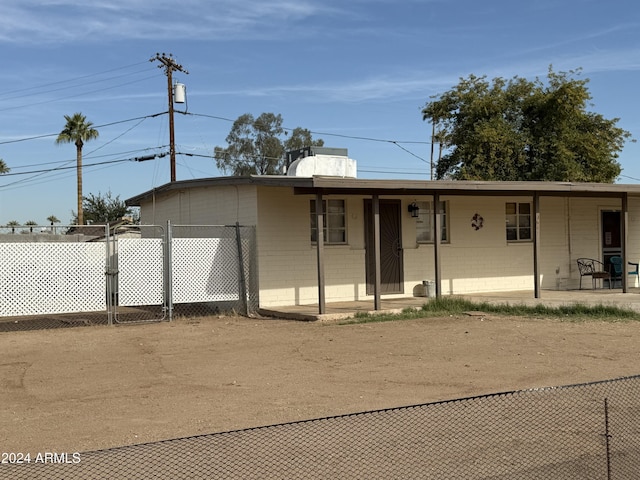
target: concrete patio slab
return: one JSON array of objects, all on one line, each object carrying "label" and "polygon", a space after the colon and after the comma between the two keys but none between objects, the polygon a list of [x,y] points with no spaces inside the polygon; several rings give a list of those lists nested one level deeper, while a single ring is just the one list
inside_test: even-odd
[{"label": "concrete patio slab", "polygon": [[[536,299],[532,290],[503,292],[477,293],[465,295],[454,295],[454,297],[462,298],[479,303],[521,305],[534,306],[540,304],[554,307],[580,304],[592,306],[601,305],[615,306],[622,308],[640,312],[640,289],[634,288],[623,294],[621,289],[569,290],[562,291],[552,290],[543,290],[540,298]],[[326,303],[326,313],[319,314],[317,304],[261,308],[258,313],[263,316],[304,321],[333,321],[351,318],[359,313],[399,313],[408,308],[420,309],[431,298],[421,297],[402,297],[404,298],[381,299],[381,310],[374,310],[373,300],[369,299],[365,300],[346,302]]]}]

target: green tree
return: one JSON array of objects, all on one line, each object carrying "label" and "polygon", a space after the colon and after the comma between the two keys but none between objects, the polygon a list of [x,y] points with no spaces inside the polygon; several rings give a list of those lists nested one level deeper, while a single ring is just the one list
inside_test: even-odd
[{"label": "green tree", "polygon": [[10,170],[8,166],[6,164],[3,159],[0,159],[0,174],[4,174],[9,172]]},{"label": "green tree", "polygon": [[225,148],[217,146],[214,150],[214,156],[218,169],[236,176],[256,174],[263,175],[281,174],[285,163],[285,152],[311,145],[324,145],[322,140],[313,140],[310,131],[299,127],[292,130],[291,136],[283,141],[281,137],[287,133],[282,126],[282,116],[271,113],[263,113],[255,119],[251,114],[247,113],[236,119],[226,139],[228,146]]},{"label": "green tree", "polygon": [[591,96],[587,88],[588,80],[575,78],[580,71],[555,73],[550,67],[546,83],[537,78],[533,81],[515,77],[509,80],[497,78],[490,82],[484,77],[471,76],[461,80],[457,86],[426,104],[422,112],[424,119],[436,123],[436,135],[448,148],[438,163],[436,171],[437,178],[450,178],[464,180],[490,180],[509,181],[518,180],[604,182],[613,182],[622,170],[616,158],[626,142],[631,137],[630,133],[616,126],[619,119],[608,120],[598,114],[586,111]]},{"label": "green tree", "polygon": [[80,113],[75,113],[71,116],[65,115],[66,124],[64,128],[57,137],[56,144],[69,143],[74,143],[76,147],[77,165],[77,224],[84,224],[82,185],[82,149],[85,142],[98,138],[99,132],[93,127],[93,123],[86,120],[86,117]]},{"label": "green tree", "polygon": [[[125,201],[121,200],[119,196],[115,196],[115,198],[110,191],[105,194],[98,193],[97,195],[91,194],[83,198],[83,209],[85,217],[85,221],[89,223],[104,223],[120,221],[124,217],[133,215],[132,209],[126,205]],[[76,212],[71,212],[77,225],[78,225]]]},{"label": "green tree", "polygon": [[325,142],[321,139],[314,140],[310,131],[300,127],[296,127],[291,132],[291,133],[284,142],[285,153],[288,152],[301,149],[310,146],[315,146],[322,147]]}]

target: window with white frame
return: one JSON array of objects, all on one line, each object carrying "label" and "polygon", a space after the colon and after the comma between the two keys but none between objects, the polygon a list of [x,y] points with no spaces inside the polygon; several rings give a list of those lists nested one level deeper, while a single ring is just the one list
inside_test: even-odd
[{"label": "window with white frame", "polygon": [[[434,237],[433,233],[435,229],[434,222],[433,201],[422,201],[416,203],[419,208],[418,217],[416,220],[416,239],[418,243],[434,243]],[[440,200],[439,205],[438,212],[440,216],[440,229],[441,235],[440,240],[445,243],[449,241],[447,219],[448,221],[447,208],[447,202]]]},{"label": "window with white frame", "polygon": [[[341,199],[330,199],[328,200],[323,200],[324,224],[323,227],[323,239],[326,244],[346,244],[346,211],[345,200]],[[310,207],[311,242],[317,242],[318,234],[316,219],[316,201],[311,199]]]},{"label": "window with white frame", "polygon": [[505,206],[506,222],[506,239],[511,242],[522,241],[529,241],[532,239],[531,218],[531,203],[508,202]]}]

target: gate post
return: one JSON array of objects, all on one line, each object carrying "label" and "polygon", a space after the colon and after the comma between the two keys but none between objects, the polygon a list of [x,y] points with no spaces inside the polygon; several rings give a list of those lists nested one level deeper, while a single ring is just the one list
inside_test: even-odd
[{"label": "gate post", "polygon": [[247,296],[246,280],[244,268],[244,262],[239,222],[236,222],[235,226],[237,249],[238,253],[239,271],[240,294],[242,297],[242,302],[244,309],[245,316],[249,316],[249,309],[248,305]]},{"label": "gate post", "polygon": [[115,230],[113,239],[110,238],[110,226],[108,222],[106,225],[105,238],[106,239],[105,277],[106,303],[108,323],[109,327],[113,325],[113,316],[114,304],[113,300],[114,292],[113,284],[114,280],[114,267],[113,263],[115,255]]},{"label": "gate post", "polygon": [[164,295],[165,309],[167,310],[168,322],[172,321],[173,306],[172,293],[173,288],[172,285],[172,257],[171,253],[172,247],[172,229],[170,220],[167,220],[167,227],[164,242],[164,256],[163,260],[164,266],[163,270],[164,272]]}]

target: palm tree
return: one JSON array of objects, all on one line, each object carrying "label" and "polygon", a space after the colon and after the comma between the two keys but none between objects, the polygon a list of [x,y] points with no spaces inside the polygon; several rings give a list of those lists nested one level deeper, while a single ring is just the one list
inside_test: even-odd
[{"label": "palm tree", "polygon": [[10,233],[15,234],[15,228],[21,225],[20,222],[19,222],[15,220],[11,220],[13,221],[8,222],[6,226],[10,228],[11,228],[12,232]]},{"label": "palm tree", "polygon": [[47,219],[50,223],[51,227],[51,231],[54,235],[55,233],[55,229],[54,224],[56,223],[60,223],[60,220],[54,215],[50,215]]},{"label": "palm tree", "polygon": [[0,174],[4,174],[9,172],[10,170],[9,168],[6,164],[1,158],[0,160]]},{"label": "palm tree", "polygon": [[33,233],[33,226],[37,226],[38,224],[38,223],[32,220],[26,221],[24,225],[31,227],[29,229],[29,233]]},{"label": "palm tree", "polygon": [[82,192],[82,149],[85,142],[91,140],[98,138],[99,132],[93,128],[93,123],[87,121],[85,116],[80,113],[75,113],[71,116],[65,115],[66,124],[64,128],[58,136],[55,142],[56,144],[69,143],[73,143],[76,145],[77,161],[77,192],[78,224],[83,225]]}]

